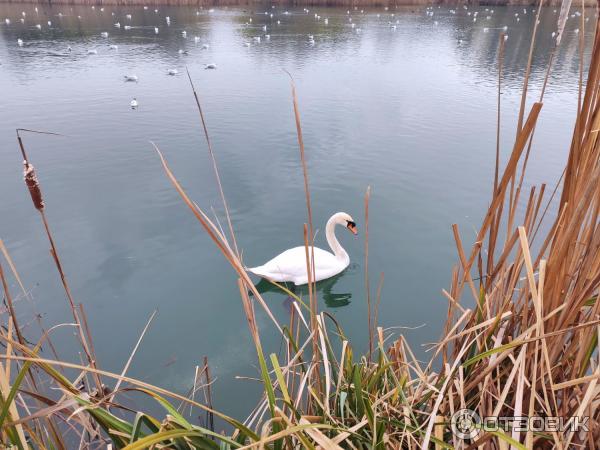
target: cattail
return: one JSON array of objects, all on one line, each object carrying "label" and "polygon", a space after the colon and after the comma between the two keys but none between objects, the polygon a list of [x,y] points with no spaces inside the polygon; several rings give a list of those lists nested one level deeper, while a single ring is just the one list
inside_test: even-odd
[{"label": "cattail", "polygon": [[24,161],[24,179],[27,186],[29,190],[35,208],[40,211],[43,211],[45,205],[43,199],[42,194],[38,180],[33,165],[26,161]]}]

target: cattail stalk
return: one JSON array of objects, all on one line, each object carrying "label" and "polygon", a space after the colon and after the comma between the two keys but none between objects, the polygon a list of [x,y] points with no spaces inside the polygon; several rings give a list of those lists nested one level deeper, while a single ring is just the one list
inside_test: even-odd
[{"label": "cattail stalk", "polygon": [[[91,366],[96,368],[95,361],[91,354],[89,345],[84,332],[81,321],[77,312],[74,300],[61,263],[56,247],[45,213],[45,205],[40,184],[35,169],[28,159],[22,138],[19,133],[23,131],[51,135],[58,135],[57,133],[43,132],[34,130],[22,129],[17,129],[17,138],[24,163],[24,177],[26,185],[30,193],[34,207],[40,214],[44,227],[45,231],[51,247],[50,252],[54,261],[60,276],[62,284],[66,294],[73,317],[79,331],[79,339],[85,354]],[[98,392],[102,392],[102,385],[98,377],[96,380]]]}]

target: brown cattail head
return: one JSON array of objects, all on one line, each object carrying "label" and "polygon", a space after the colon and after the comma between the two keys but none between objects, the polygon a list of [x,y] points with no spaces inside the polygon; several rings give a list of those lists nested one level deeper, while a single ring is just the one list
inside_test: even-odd
[{"label": "brown cattail head", "polygon": [[24,161],[24,179],[27,186],[29,190],[33,202],[36,209],[40,211],[44,210],[44,204],[41,191],[34,167],[26,161]]}]

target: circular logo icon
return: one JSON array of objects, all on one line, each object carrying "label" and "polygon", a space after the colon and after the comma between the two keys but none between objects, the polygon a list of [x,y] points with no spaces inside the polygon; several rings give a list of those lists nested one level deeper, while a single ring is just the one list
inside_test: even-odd
[{"label": "circular logo icon", "polygon": [[475,411],[468,409],[461,409],[454,413],[451,418],[451,428],[454,435],[461,439],[475,439],[478,435],[480,431],[480,427],[479,427],[481,420],[479,416]]}]

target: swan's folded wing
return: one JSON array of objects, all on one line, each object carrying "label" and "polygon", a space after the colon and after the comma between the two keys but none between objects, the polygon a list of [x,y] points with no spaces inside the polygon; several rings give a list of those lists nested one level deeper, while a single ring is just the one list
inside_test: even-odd
[{"label": "swan's folded wing", "polygon": [[[306,252],[305,247],[296,247],[291,249],[286,250],[263,265],[254,268],[250,268],[249,271],[263,277],[278,281],[295,281],[307,278],[306,259]],[[314,251],[315,265],[315,270],[317,273],[317,279],[321,279],[318,272],[324,272],[328,273],[336,267],[336,263],[339,265],[334,255],[324,250],[315,247]]]}]

